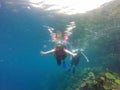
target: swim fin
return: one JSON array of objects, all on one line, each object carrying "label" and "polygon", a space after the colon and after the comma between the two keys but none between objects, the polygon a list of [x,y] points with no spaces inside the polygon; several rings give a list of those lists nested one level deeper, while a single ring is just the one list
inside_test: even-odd
[{"label": "swim fin", "polygon": [[68,67],[67,66],[65,62],[66,61],[63,61],[62,66],[64,68]]}]

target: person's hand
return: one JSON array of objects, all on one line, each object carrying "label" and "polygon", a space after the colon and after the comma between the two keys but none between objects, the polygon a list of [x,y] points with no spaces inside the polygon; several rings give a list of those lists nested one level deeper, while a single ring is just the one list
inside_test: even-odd
[{"label": "person's hand", "polygon": [[43,55],[46,53],[44,51],[40,51],[40,54]]},{"label": "person's hand", "polygon": [[89,62],[89,60],[86,61]]},{"label": "person's hand", "polygon": [[74,57],[78,54],[76,53],[74,53],[73,56]]}]

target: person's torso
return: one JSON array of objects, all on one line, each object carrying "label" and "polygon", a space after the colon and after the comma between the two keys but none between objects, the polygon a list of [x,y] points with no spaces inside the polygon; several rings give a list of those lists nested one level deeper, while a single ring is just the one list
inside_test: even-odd
[{"label": "person's torso", "polygon": [[58,56],[62,56],[66,55],[65,49],[66,48],[62,47],[57,48],[56,46],[55,51],[55,55]]}]

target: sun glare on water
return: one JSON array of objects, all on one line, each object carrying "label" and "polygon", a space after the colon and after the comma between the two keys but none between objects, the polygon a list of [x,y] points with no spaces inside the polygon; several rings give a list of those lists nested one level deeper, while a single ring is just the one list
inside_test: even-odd
[{"label": "sun glare on water", "polygon": [[103,4],[107,2],[113,1],[111,0],[29,0],[30,5],[34,7],[44,9],[42,10],[51,11],[49,10],[54,11],[57,13],[62,13],[70,15],[80,13],[86,13],[84,12],[89,11],[99,7]]}]

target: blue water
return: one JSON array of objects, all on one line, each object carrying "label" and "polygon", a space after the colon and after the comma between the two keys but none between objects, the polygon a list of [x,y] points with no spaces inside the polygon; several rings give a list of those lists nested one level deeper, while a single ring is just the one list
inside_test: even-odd
[{"label": "blue water", "polygon": [[[38,53],[42,50],[47,50],[54,47],[50,46],[53,44],[49,42],[50,37],[49,32],[44,27],[44,25],[49,25],[51,22],[46,18],[44,18],[48,16],[47,15],[43,13],[35,11],[30,11],[23,8],[21,8],[17,7],[17,11],[16,12],[12,11],[12,8],[6,7],[1,7],[0,10],[0,58],[0,90],[52,90],[56,87],[53,85],[57,82],[57,78],[63,73],[63,69],[60,68],[62,67],[58,67],[55,60],[53,55],[50,55],[42,56]],[[43,45],[47,45],[47,48],[44,48]]]},{"label": "blue water", "polygon": [[[5,5],[4,0],[0,0],[0,90],[60,90],[60,85],[58,84],[62,84],[63,88],[62,90],[64,90],[64,86],[66,88],[63,81],[65,80],[64,76],[66,75],[70,76],[72,74],[65,73],[68,68],[68,64],[70,63],[69,59],[71,58],[67,57],[66,62],[67,64],[62,67],[58,67],[55,60],[54,55],[50,54],[51,55],[40,55],[41,50],[45,51],[49,50],[54,47],[54,43],[51,42],[51,37],[47,27],[46,26],[52,27],[56,30],[54,31],[60,30],[64,30],[69,23],[75,20],[76,20],[76,27],[74,32],[78,31],[80,32],[75,34],[77,35],[72,37],[76,38],[74,37],[79,37],[83,39],[82,42],[76,42],[79,44],[84,46],[84,43],[87,42],[86,38],[84,37],[86,33],[86,32],[83,27],[81,22],[78,21],[80,20],[71,16],[57,14],[50,12],[45,12],[39,9],[31,8],[30,10],[26,8],[25,9],[25,5],[21,6],[21,4],[19,5]],[[94,48],[90,49],[89,48],[89,44],[84,52],[90,60],[90,62],[86,64],[86,59],[82,58],[79,64],[79,68],[82,70],[86,67],[94,67],[101,66],[106,68],[106,64],[102,66],[102,59],[106,60],[100,56],[104,54],[104,49],[103,51],[99,49],[98,53],[97,54]],[[112,66],[111,64],[111,68],[113,68]]]}]

